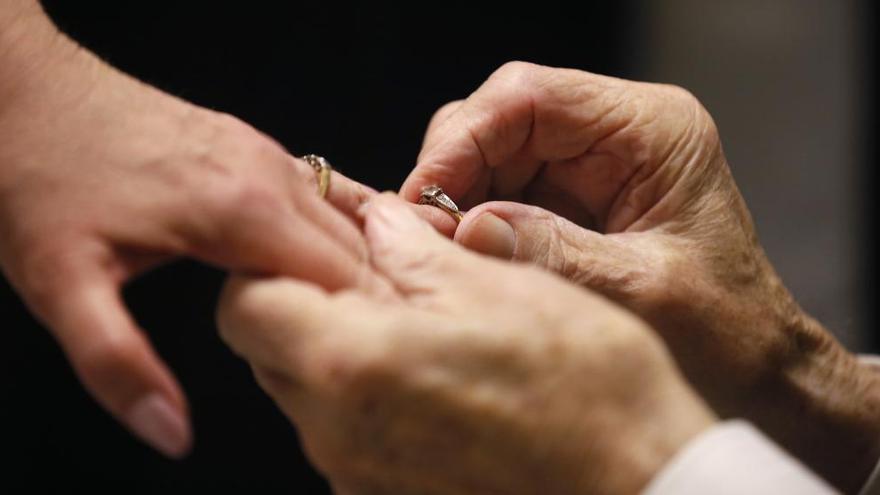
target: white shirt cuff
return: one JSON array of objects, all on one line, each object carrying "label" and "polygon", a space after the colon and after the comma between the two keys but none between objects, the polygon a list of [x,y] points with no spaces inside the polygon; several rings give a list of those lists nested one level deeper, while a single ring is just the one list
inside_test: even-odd
[{"label": "white shirt cuff", "polygon": [[643,495],[691,495],[711,493],[715,495],[768,494],[787,494],[812,495],[837,493],[834,489],[769,440],[747,422],[737,420],[724,422],[701,434],[686,445],[654,478],[643,491]]},{"label": "white shirt cuff", "polygon": [[[863,486],[858,495],[880,495],[880,461],[879,459],[868,479]],[[859,355],[859,361],[865,364],[880,368],[880,356],[872,355]]]}]

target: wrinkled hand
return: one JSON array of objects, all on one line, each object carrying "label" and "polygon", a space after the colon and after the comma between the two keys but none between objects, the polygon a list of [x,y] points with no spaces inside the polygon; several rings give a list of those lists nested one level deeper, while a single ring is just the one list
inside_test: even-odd
[{"label": "wrinkled hand", "polygon": [[[36,8],[2,30],[3,41],[11,40],[0,79],[0,264],[6,276],[62,345],[78,375],[97,400],[134,431],[167,455],[182,455],[190,444],[186,402],[179,387],[128,313],[119,295],[120,286],[135,275],[175,256],[189,256],[230,269],[254,273],[278,273],[306,278],[327,288],[370,285],[365,246],[358,226],[350,217],[371,191],[334,173],[328,203],[317,196],[313,169],[288,155],[281,146],[237,119],[188,104],[116,71],[65,39]],[[19,74],[7,72],[21,57]]]},{"label": "wrinkled hand", "polygon": [[219,311],[220,330],[229,345],[252,364],[259,382],[297,426],[309,457],[332,483],[337,493],[459,494],[494,493],[636,493],[682,445],[713,422],[710,412],[684,383],[658,339],[641,322],[605,300],[534,269],[509,265],[467,252],[444,239],[392,195],[374,198],[366,208],[366,234],[375,270],[396,288],[394,295],[378,295],[362,290],[329,292],[313,285],[288,279],[233,279],[226,288]]},{"label": "wrinkled hand", "polygon": [[798,307],[773,270],[761,248],[749,214],[731,176],[712,118],[693,96],[677,87],[626,81],[577,71],[513,63],[504,66],[470,97],[440,109],[430,124],[418,163],[400,193],[414,201],[423,185],[438,184],[465,208],[472,207],[455,233],[455,240],[475,250],[504,258],[536,263],[607,296],[640,314],[662,335],[688,378],[722,416],[746,416],[839,486],[851,490],[864,480],[878,454],[880,396],[876,373],[859,365],[830,335]]}]

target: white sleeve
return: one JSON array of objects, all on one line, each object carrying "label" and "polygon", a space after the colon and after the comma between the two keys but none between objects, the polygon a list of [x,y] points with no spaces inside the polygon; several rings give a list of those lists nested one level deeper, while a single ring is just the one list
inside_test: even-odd
[{"label": "white sleeve", "polygon": [[880,461],[875,466],[867,481],[863,486],[859,493],[861,495],[880,495]]},{"label": "white sleeve", "polygon": [[[879,459],[872,472],[859,493],[861,495],[880,495],[880,461]],[[860,362],[876,367],[880,368],[880,356],[870,355],[861,355],[859,358]]]},{"label": "white sleeve", "polygon": [[805,495],[837,493],[834,489],[777,446],[747,422],[736,420],[722,423],[703,433],[686,445],[654,478],[643,491],[643,495],[682,495],[711,494],[715,495],[770,494],[779,495],[790,494]]}]

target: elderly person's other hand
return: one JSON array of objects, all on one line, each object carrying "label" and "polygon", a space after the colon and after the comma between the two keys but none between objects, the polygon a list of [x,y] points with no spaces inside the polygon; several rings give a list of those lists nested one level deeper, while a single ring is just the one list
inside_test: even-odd
[{"label": "elderly person's other hand", "polygon": [[288,279],[234,279],[226,288],[219,312],[220,329],[226,342],[252,364],[259,382],[298,427],[307,453],[339,493],[449,494],[522,493],[637,493],[673,453],[715,421],[707,408],[684,382],[662,344],[642,322],[606,300],[533,268],[513,266],[468,252],[446,240],[412,213],[399,198],[386,194],[371,201],[366,212],[366,234],[375,270],[396,288],[395,294],[379,296],[359,289],[332,293],[313,285]]},{"label": "elderly person's other hand", "polygon": [[436,183],[464,208],[470,208],[454,237],[465,246],[504,258],[536,263],[607,296],[640,314],[662,335],[688,378],[721,415],[747,417],[841,488],[852,489],[864,480],[880,452],[880,393],[876,373],[860,365],[822,327],[799,308],[774,271],[759,244],[750,216],[731,176],[712,118],[694,97],[678,87],[627,81],[576,71],[511,62],[497,71],[470,98],[442,107],[431,122],[418,163],[400,193],[409,200],[416,200],[422,187]]}]

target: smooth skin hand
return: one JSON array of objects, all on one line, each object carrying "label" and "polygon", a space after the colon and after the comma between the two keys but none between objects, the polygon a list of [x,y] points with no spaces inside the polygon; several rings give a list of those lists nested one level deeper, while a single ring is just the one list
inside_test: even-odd
[{"label": "smooth skin hand", "polygon": [[842,490],[853,491],[864,481],[880,454],[880,374],[862,364],[798,306],[771,267],[759,243],[750,215],[731,175],[712,118],[693,96],[677,87],[620,80],[572,70],[512,62],[497,70],[475,93],[438,111],[430,124],[417,165],[400,192],[408,200],[415,201],[422,186],[438,184],[467,211],[454,240],[477,251],[504,258],[537,264],[605,295],[642,316],[663,338],[688,378],[721,416],[746,417]]},{"label": "smooth skin hand", "polygon": [[339,494],[430,494],[638,493],[676,451],[716,421],[710,411],[684,381],[658,337],[641,321],[609,301],[538,269],[505,263],[467,251],[444,238],[393,194],[376,196],[365,209],[365,232],[374,271],[396,289],[390,294],[361,289],[330,292],[312,284],[287,278],[233,278],[226,287],[219,310],[219,326],[225,342],[251,364],[259,382],[297,427],[308,455]]},{"label": "smooth skin hand", "polygon": [[[181,456],[190,448],[191,438],[186,402],[180,387],[128,313],[119,294],[121,285],[141,272],[176,257],[187,256],[239,272],[283,274],[305,278],[328,289],[373,284],[363,267],[367,252],[354,213],[373,191],[334,173],[327,201],[317,196],[313,169],[290,156],[280,145],[236,118],[195,106],[161,92],[113,69],[57,31],[34,0],[4,0],[0,12],[0,268],[33,312],[51,329],[83,383],[100,403],[139,436],[168,456]],[[433,223],[451,232],[455,223],[424,207],[422,213],[434,217]]]}]

